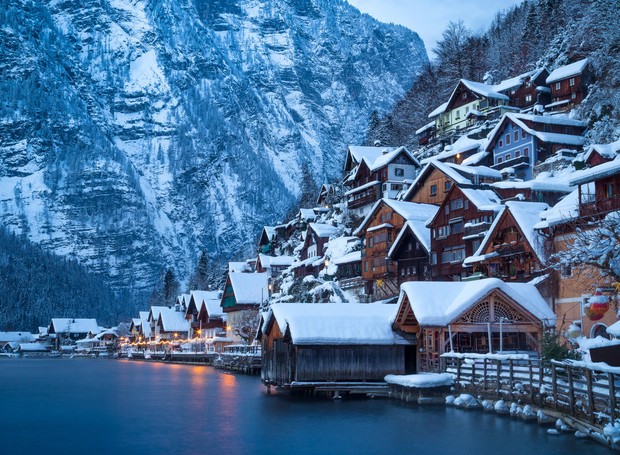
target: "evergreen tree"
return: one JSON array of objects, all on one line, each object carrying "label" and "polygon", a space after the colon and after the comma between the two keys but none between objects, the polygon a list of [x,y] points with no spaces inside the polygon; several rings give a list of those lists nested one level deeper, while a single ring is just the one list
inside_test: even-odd
[{"label": "evergreen tree", "polygon": [[204,251],[202,251],[197,264],[194,272],[190,278],[189,283],[189,290],[207,290],[210,288],[209,277],[209,263],[207,253]]},{"label": "evergreen tree", "polygon": [[174,306],[176,298],[179,294],[180,290],[180,284],[175,275],[172,269],[168,269],[165,274],[164,279],[162,295],[163,300],[163,304],[170,307]]}]

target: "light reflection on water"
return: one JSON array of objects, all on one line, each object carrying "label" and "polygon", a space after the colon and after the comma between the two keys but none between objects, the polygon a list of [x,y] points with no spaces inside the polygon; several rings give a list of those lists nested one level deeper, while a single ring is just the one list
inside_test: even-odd
[{"label": "light reflection on water", "polygon": [[95,359],[17,359],[0,361],[0,454],[60,453],[117,454],[132,452],[142,454],[270,454],[296,455],[413,453],[417,454],[488,453],[516,454],[531,453],[609,453],[607,449],[590,442],[566,436],[551,436],[538,426],[479,412],[469,412],[443,407],[432,408],[409,406],[393,400],[318,400],[279,394],[267,395],[257,377],[227,374],[209,367]]}]

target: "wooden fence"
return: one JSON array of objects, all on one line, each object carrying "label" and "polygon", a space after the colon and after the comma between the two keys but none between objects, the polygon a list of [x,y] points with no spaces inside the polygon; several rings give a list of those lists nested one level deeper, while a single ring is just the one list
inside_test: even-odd
[{"label": "wooden fence", "polygon": [[620,417],[620,395],[618,389],[620,385],[620,374],[578,366],[565,362],[552,361],[546,367],[539,359],[512,359],[500,360],[480,358],[441,357],[441,370],[455,375],[455,385],[461,389],[472,390],[479,393],[491,393],[500,397],[518,400],[553,409],[594,424],[606,423]]}]

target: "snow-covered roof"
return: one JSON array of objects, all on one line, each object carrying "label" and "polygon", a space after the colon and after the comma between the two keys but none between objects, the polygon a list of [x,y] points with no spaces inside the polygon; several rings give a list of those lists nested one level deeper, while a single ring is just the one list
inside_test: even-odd
[{"label": "snow-covered roof", "polygon": [[399,246],[401,241],[409,230],[410,230],[427,252],[430,252],[431,240],[430,229],[426,227],[427,221],[413,220],[406,221],[406,222],[393,243],[388,253],[388,257],[392,257],[396,250]]},{"label": "snow-covered roof", "polygon": [[353,159],[356,163],[360,163],[365,157],[368,162],[374,162],[377,157],[383,154],[392,152],[398,148],[396,147],[374,146],[352,146],[352,145],[348,147],[348,151]]},{"label": "snow-covered roof", "polygon": [[48,347],[45,343],[37,342],[33,342],[31,343],[20,343],[20,351],[25,352],[43,352],[48,351]]},{"label": "snow-covered roof", "polygon": [[222,291],[217,290],[213,291],[197,290],[193,290],[195,291],[190,291],[191,295],[194,300],[196,307],[197,311],[200,311],[203,303],[204,303],[207,309],[209,316],[218,316],[224,313],[223,312],[220,306]]},{"label": "snow-covered roof", "polygon": [[35,342],[35,337],[32,333],[28,332],[10,332],[0,331],[0,342]]},{"label": "snow-covered roof", "polygon": [[575,62],[568,65],[562,66],[556,69],[550,73],[546,80],[546,83],[549,84],[580,74],[583,72],[589,62],[589,58],[586,58]]},{"label": "snow-covered roof", "polygon": [[565,114],[549,115],[538,115],[515,113],[506,113],[494,128],[488,135],[489,140],[486,147],[488,152],[494,143],[492,139],[504,128],[505,121],[509,120],[521,128],[526,132],[544,142],[578,146],[583,145],[585,141],[584,137],[580,135],[569,134],[551,133],[538,130],[527,125],[524,121],[530,121],[540,125],[572,126],[584,128],[588,125],[584,122],[572,119]]},{"label": "snow-covered roof", "polygon": [[237,273],[249,271],[248,265],[245,261],[243,262],[229,262],[228,265],[228,269],[229,273]]},{"label": "snow-covered roof", "polygon": [[526,239],[541,261],[545,259],[545,255],[543,247],[544,239],[540,232],[533,227],[541,221],[541,213],[549,208],[548,204],[544,203],[534,202],[508,201],[506,205]]},{"label": "snow-covered roof", "polygon": [[305,208],[300,208],[298,215],[299,218],[303,220],[313,220],[316,218],[316,214],[314,210]]},{"label": "snow-covered roof", "polygon": [[52,318],[51,322],[54,328],[55,333],[95,333],[99,333],[99,326],[97,323],[96,319],[90,319],[80,318],[76,319],[72,318]]},{"label": "snow-covered roof", "polygon": [[[267,237],[267,238],[270,242],[275,236],[276,232],[276,228],[272,226],[264,226],[263,229],[263,231]],[[262,232],[261,235],[262,237]]]},{"label": "snow-covered roof", "polygon": [[453,144],[445,146],[443,151],[431,157],[421,160],[421,164],[425,164],[432,160],[444,160],[466,152],[479,149],[482,146],[486,144],[486,139],[481,139],[479,140],[470,138],[464,134],[456,141]]},{"label": "snow-covered roof", "polygon": [[269,273],[230,273],[229,276],[237,304],[242,305],[257,305],[269,299],[268,282],[270,275]]},{"label": "snow-covered roof", "polygon": [[547,176],[546,173],[540,173],[535,179],[522,181],[518,180],[512,181],[508,180],[504,181],[491,183],[490,185],[495,188],[502,189],[528,189],[534,191],[538,191],[564,193],[570,193],[572,189],[569,184],[567,178],[559,176]]},{"label": "snow-covered roof", "polygon": [[290,256],[270,256],[260,253],[259,258],[261,263],[264,268],[270,268],[273,266],[290,266],[294,261],[294,257]]},{"label": "snow-covered roof", "polygon": [[429,113],[428,118],[432,118],[437,116],[445,111],[449,103],[450,102],[446,102],[444,103],[443,103],[432,111],[433,112]]},{"label": "snow-covered roof", "polygon": [[419,203],[400,201],[387,198],[383,198],[376,202],[358,228],[353,234],[355,235],[359,235],[363,232],[381,203],[383,203],[387,205],[403,218],[406,220],[416,220],[426,222],[434,217],[438,209],[435,205]]},{"label": "snow-covered roof", "polygon": [[278,303],[272,305],[269,314],[263,328],[264,333],[273,317],[282,331],[289,330],[293,343],[299,345],[383,345],[408,344],[405,340],[392,330],[392,325],[398,309],[396,305],[370,303],[372,304],[340,303],[316,304],[302,303]]},{"label": "snow-covered roof", "polygon": [[439,282],[417,281],[407,282],[402,284],[398,303],[401,304],[406,295],[416,319],[421,326],[446,326],[472,307],[481,299],[495,289],[499,289],[511,298],[527,311],[550,327],[555,326],[556,317],[535,286],[525,283],[507,283],[495,278],[488,278],[475,281],[449,281]]},{"label": "snow-covered roof", "polygon": [[133,326],[138,327],[140,327],[141,326],[143,322],[142,319],[138,318],[132,318],[132,322]]},{"label": "snow-covered roof", "polygon": [[333,261],[335,265],[341,265],[361,261],[361,251],[354,251],[337,258]]},{"label": "snow-covered roof", "polygon": [[480,152],[475,153],[467,158],[464,159],[461,164],[465,166],[472,166],[476,165],[482,161],[489,156],[489,153],[484,151],[480,151]]},{"label": "snow-covered roof", "polygon": [[149,315],[152,315],[152,320],[157,321],[159,318],[161,311],[168,308],[169,307],[163,306],[151,306]]},{"label": "snow-covered roof", "polygon": [[347,196],[351,195],[371,187],[381,184],[381,182],[377,180],[375,180],[367,183],[354,188],[346,192],[345,191],[345,196]]},{"label": "snow-covered roof", "polygon": [[332,225],[327,224],[315,223],[309,223],[309,228],[316,233],[317,236],[325,238],[337,234],[338,228]]},{"label": "snow-covered roof", "polygon": [[588,160],[592,153],[596,152],[603,157],[612,160],[616,158],[620,152],[620,140],[611,143],[605,144],[594,144],[589,146],[583,157],[584,162]]},{"label": "snow-covered roof", "polygon": [[161,311],[159,315],[159,319],[161,322],[163,331],[168,332],[187,332],[190,326],[190,322],[185,319],[185,313],[181,311],[176,311],[175,309],[164,307]]},{"label": "snow-covered roof", "polygon": [[[579,193],[577,189],[567,195],[554,206],[548,210],[541,213],[541,221],[534,225],[534,229],[542,229],[550,227],[576,219],[579,215]],[[593,183],[590,183],[592,192],[594,192]]]},{"label": "snow-covered roof", "polygon": [[612,161],[606,162],[588,169],[586,169],[575,172],[570,180],[570,185],[579,185],[591,182],[620,173],[620,156]]},{"label": "snow-covered roof", "polygon": [[148,311],[140,311],[139,314],[140,319],[142,322],[141,327],[141,331],[144,336],[148,338],[151,334],[151,329],[150,325],[148,321],[149,313]]},{"label": "snow-covered roof", "polygon": [[509,97],[503,94],[498,92],[496,86],[490,85],[483,83],[471,81],[465,79],[461,79],[460,82],[473,92],[484,97],[507,101],[509,101]]},{"label": "snow-covered roof", "polygon": [[435,126],[435,122],[433,120],[422,127],[415,131],[415,135],[419,135],[430,129],[431,129]]},{"label": "snow-covered roof", "polygon": [[464,196],[476,206],[480,211],[493,211],[498,212],[501,207],[501,201],[498,195],[494,191],[487,189],[461,188],[460,189]]},{"label": "snow-covered roof", "polygon": [[497,92],[501,92],[516,88],[523,84],[528,77],[532,80],[536,79],[546,68],[544,66],[543,68],[539,68],[508,79],[503,80],[497,84],[493,85],[493,89]]}]

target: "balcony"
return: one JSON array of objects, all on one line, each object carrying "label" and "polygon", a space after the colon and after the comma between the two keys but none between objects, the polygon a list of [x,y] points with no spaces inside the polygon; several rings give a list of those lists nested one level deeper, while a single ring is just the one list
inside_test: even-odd
[{"label": "balcony", "polygon": [[489,230],[492,224],[491,222],[482,222],[478,223],[466,223],[464,226],[464,231],[463,233],[464,237],[483,233]]},{"label": "balcony", "polygon": [[516,168],[521,167],[525,167],[529,166],[530,162],[529,156],[520,156],[491,166],[493,169],[498,170],[503,169],[507,167],[512,167]]},{"label": "balcony", "polygon": [[612,198],[602,199],[589,202],[585,202],[580,204],[579,210],[580,216],[585,217],[597,216],[601,216],[605,215],[610,212],[620,210],[620,197],[614,197]]}]

